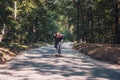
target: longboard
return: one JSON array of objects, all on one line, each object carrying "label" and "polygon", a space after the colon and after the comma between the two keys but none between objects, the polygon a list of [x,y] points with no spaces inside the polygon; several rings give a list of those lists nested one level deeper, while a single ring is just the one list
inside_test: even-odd
[{"label": "longboard", "polygon": [[61,54],[55,54],[55,57],[63,57],[63,55]]}]

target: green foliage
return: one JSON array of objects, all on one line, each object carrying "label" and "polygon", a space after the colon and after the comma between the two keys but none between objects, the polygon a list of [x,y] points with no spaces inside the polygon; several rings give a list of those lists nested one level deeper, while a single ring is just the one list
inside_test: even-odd
[{"label": "green foliage", "polygon": [[94,0],[82,1],[80,0],[80,9],[79,7],[80,13],[78,13],[80,17],[79,24],[80,24],[79,29],[80,27],[79,34],[80,38],[83,40],[88,41],[86,42],[101,43],[105,43],[109,42],[113,43],[113,41],[109,41],[107,37],[109,36],[109,37],[114,35],[115,37],[115,26],[114,28],[115,23],[113,22],[115,22],[115,18],[114,13],[115,15],[114,6],[114,0]]},{"label": "green foliage", "polygon": [[[15,6],[15,1],[10,0],[6,1],[7,0],[1,0],[0,3],[0,25],[2,25],[0,29],[1,30],[3,29],[3,25],[6,24],[6,30],[3,42],[8,42],[29,43],[43,41],[50,42],[52,41],[52,37],[53,35],[57,30],[63,32],[66,40],[72,40],[72,41],[76,39],[76,32],[79,31],[79,38],[80,38],[87,41],[88,42],[107,42],[107,36],[113,36],[114,34],[114,9],[113,11],[114,4],[113,0],[80,0],[80,14],[79,12],[80,20],[79,18],[80,26],[80,30],[77,30],[77,24],[78,20],[77,15],[77,0],[17,0],[17,10],[15,11],[14,6]],[[14,13],[16,12],[17,15],[15,20],[14,16]]]},{"label": "green foliage", "polygon": [[63,32],[64,36],[64,40],[66,41],[70,40],[68,41],[74,41],[75,40],[75,36],[71,33],[69,31],[65,31]]}]

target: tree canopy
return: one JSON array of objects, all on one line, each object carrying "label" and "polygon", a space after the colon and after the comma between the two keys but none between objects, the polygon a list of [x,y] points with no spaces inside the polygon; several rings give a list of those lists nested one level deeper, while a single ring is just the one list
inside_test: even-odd
[{"label": "tree canopy", "polygon": [[115,43],[119,44],[120,42],[120,20],[119,22],[120,10],[120,1],[118,0],[1,0],[0,3],[0,28],[1,34],[0,38],[2,39],[1,42],[6,42],[10,43],[12,42],[25,43],[29,43],[43,41],[49,42],[52,41],[52,37],[55,32],[59,31],[63,33],[65,37],[65,40],[75,41],[75,40],[79,41],[83,41],[91,43]]}]

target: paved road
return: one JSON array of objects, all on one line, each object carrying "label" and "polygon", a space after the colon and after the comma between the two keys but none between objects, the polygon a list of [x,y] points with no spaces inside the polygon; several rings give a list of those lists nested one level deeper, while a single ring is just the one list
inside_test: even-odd
[{"label": "paved road", "polygon": [[71,49],[71,43],[65,43],[64,42],[62,51],[64,56],[65,57],[56,57],[52,55],[55,53],[55,48],[54,50],[53,46],[47,46],[34,49],[22,52],[21,51],[21,55],[19,55],[13,60],[9,62],[6,63],[8,64],[0,65],[0,80],[120,80],[120,66],[116,65],[112,65],[100,62],[97,61],[92,59],[87,56],[83,55],[83,54]]}]

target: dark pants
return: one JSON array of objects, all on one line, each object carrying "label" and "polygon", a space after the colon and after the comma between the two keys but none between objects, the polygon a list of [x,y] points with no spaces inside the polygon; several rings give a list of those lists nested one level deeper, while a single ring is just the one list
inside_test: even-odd
[{"label": "dark pants", "polygon": [[61,43],[59,42],[55,42],[54,46],[57,50],[58,53],[61,54]]}]

